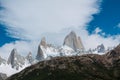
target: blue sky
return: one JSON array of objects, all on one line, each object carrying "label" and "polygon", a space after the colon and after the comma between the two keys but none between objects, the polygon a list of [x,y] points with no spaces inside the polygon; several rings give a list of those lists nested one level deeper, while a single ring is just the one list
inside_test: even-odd
[{"label": "blue sky", "polygon": [[29,51],[31,51],[35,53],[37,47],[39,43],[41,38],[44,36],[46,37],[48,42],[54,44],[60,44],[62,45],[64,38],[71,30],[74,30],[81,38],[84,45],[86,49],[93,48],[94,48],[98,45],[103,43],[106,47],[119,45],[120,41],[120,0],[57,0],[59,1],[53,0],[44,0],[46,1],[39,0],[33,1],[35,0],[0,0],[0,51],[0,55],[7,55],[14,48],[18,48],[21,54],[22,53],[26,53]]},{"label": "blue sky", "polygon": [[17,40],[18,40],[18,39],[10,37],[7,35],[6,29],[5,25],[0,24],[0,46],[5,45],[3,44],[13,42]]},{"label": "blue sky", "polygon": [[101,5],[101,12],[98,14],[94,15],[94,19],[91,21],[89,26],[88,29],[90,33],[96,28],[94,27],[100,27],[106,34],[113,35],[120,34],[120,28],[116,25],[118,25],[119,22],[120,24],[120,0],[103,0],[102,4]]}]

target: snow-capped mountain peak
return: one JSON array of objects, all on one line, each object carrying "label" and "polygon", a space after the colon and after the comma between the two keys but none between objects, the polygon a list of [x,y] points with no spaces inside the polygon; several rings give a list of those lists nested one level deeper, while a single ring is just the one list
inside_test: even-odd
[{"label": "snow-capped mountain peak", "polygon": [[79,50],[84,49],[84,46],[83,45],[80,37],[76,35],[77,34],[73,31],[72,31],[65,37],[63,45],[66,45],[70,47],[75,51],[77,51],[79,48]]}]

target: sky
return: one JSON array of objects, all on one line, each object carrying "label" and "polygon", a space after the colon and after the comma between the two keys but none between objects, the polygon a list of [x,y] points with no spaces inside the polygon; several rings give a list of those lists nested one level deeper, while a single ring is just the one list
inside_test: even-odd
[{"label": "sky", "polygon": [[72,30],[76,32],[81,38],[84,45],[86,49],[93,48],[103,43],[105,47],[109,47],[118,45],[120,42],[120,0],[43,0],[14,0],[0,0],[0,56],[2,56],[5,58],[7,58],[13,48],[17,48],[18,52],[23,55],[25,55],[31,51],[35,56],[37,51],[37,46],[39,45],[41,38],[45,36],[47,40],[48,43],[51,43],[57,45],[62,45],[63,43],[64,37]]},{"label": "sky", "polygon": [[120,34],[120,28],[119,30],[120,26],[119,28],[120,24],[120,7],[119,3],[120,5],[120,0],[103,0],[102,4],[101,5],[101,12],[98,14],[94,15],[94,19],[91,21],[89,25],[90,25],[89,30],[90,33],[96,26],[100,26],[98,27],[100,28],[107,34],[111,35],[115,35]]}]

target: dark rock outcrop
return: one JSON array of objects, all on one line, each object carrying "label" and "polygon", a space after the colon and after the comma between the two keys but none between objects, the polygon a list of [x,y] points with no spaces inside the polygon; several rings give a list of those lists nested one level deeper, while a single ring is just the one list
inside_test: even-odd
[{"label": "dark rock outcrop", "polygon": [[47,48],[47,45],[45,37],[44,36],[41,40],[40,45],[44,47],[45,48]]},{"label": "dark rock outcrop", "polygon": [[80,37],[78,37],[74,31],[71,31],[70,34],[69,34],[65,37],[63,45],[66,45],[70,47],[74,50],[77,51],[77,50],[81,50],[82,49],[83,51],[84,47],[83,45]]}]

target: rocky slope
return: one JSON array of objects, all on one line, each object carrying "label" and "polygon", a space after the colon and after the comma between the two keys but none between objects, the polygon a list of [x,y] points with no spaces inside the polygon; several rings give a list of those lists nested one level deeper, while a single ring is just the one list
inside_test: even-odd
[{"label": "rocky slope", "polygon": [[64,57],[59,57],[53,58],[50,60],[43,61],[29,67],[28,67],[19,73],[12,76],[7,79],[8,80],[119,80],[120,78],[120,46],[119,44],[116,48],[103,55],[93,54],[85,54],[80,56]]}]

